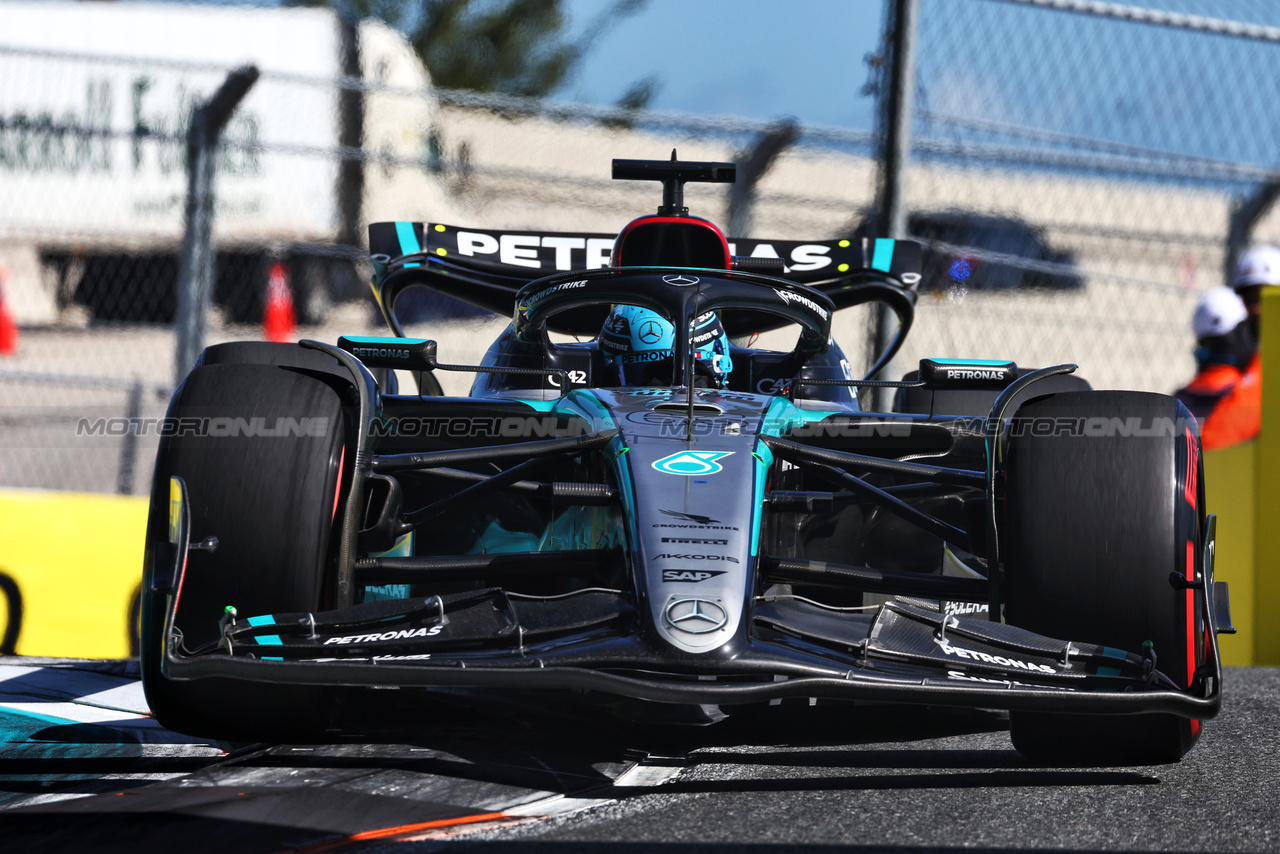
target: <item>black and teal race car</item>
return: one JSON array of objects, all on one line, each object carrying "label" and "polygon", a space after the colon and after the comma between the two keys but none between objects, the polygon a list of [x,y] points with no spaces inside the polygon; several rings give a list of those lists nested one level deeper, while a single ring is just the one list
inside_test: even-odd
[{"label": "black and teal race car", "polygon": [[[177,731],[238,741],[329,738],[345,695],[371,687],[420,690],[426,727],[435,688],[483,699],[510,691],[556,703],[556,697],[712,719],[787,697],[1009,709],[1014,746],[1035,758],[1094,756],[1102,762],[1179,759],[1220,707],[1222,687],[1216,633],[1230,630],[1225,585],[1213,580],[1214,517],[1207,516],[1196,422],[1170,396],[1090,389],[1067,365],[1029,371],[1000,360],[926,359],[904,380],[876,379],[910,329],[922,256],[916,243],[881,239],[733,240],[683,206],[685,181],[732,181],[733,164],[615,160],[614,178],[660,181],[663,206],[611,235],[491,231],[431,223],[383,222],[370,227],[375,294],[393,334],[297,344],[237,343],[209,347],[174,396],[158,455],[147,538],[142,650],[146,693],[159,722]],[[435,340],[404,336],[396,302],[413,287],[425,287],[513,317],[477,367],[443,363]],[[836,310],[874,303],[889,306],[899,330],[865,376],[855,376],[830,329]],[[898,389],[893,413],[861,409],[858,392],[885,385]],[[445,370],[475,374],[469,397],[442,396],[437,378]],[[759,332],[789,329],[783,349],[752,346]]]}]

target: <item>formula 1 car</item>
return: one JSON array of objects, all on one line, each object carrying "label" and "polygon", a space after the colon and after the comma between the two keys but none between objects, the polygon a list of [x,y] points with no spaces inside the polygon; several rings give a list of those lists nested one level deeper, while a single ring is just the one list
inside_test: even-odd
[{"label": "formula 1 car", "polygon": [[[1198,430],[1182,405],[1161,394],[1092,390],[1065,365],[1029,371],[999,360],[926,359],[905,381],[875,380],[910,329],[921,258],[918,244],[883,239],[734,241],[682,204],[686,181],[733,181],[734,164],[675,161],[614,161],[614,178],[660,181],[663,206],[611,235],[471,230],[438,223],[385,222],[370,226],[375,295],[394,335],[297,344],[237,343],[209,347],[173,398],[157,459],[146,545],[142,658],[146,695],[159,722],[178,731],[236,741],[323,739],[345,692],[371,686],[462,691],[481,698],[511,691],[650,709],[744,710],[791,697],[1009,709],[1014,747],[1035,759],[1091,757],[1101,763],[1178,760],[1220,708],[1222,681],[1216,633],[1231,630],[1225,584],[1213,580],[1214,518],[1206,515]],[[399,295],[421,285],[513,317],[478,367],[440,362],[436,340],[405,337],[395,309]],[[889,306],[900,329],[865,377],[855,377],[830,331],[834,311],[868,302]],[[858,389],[896,387],[896,413],[861,410]],[[474,372],[470,397],[441,396],[437,373]],[[750,347],[755,334],[781,328],[796,333],[790,350]],[[400,394],[395,371],[413,374],[420,388]]]}]

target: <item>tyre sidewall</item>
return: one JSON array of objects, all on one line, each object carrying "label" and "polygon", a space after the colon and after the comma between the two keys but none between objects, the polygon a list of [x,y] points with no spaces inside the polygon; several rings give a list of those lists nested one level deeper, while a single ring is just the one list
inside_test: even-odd
[{"label": "tyre sidewall", "polygon": [[[308,737],[323,729],[327,697],[322,689],[300,686],[276,686],[221,678],[177,682],[165,678],[159,668],[168,595],[149,588],[160,540],[167,536],[168,479],[175,474],[187,481],[193,543],[209,535],[219,538],[216,552],[190,551],[175,620],[188,650],[218,640],[217,622],[225,606],[234,606],[241,618],[276,612],[317,610],[328,605],[326,593],[338,491],[341,487],[345,429],[341,399],[325,375],[276,365],[216,363],[192,371],[168,409],[173,424],[190,418],[228,435],[183,435],[163,437],[158,451],[148,524],[142,622],[144,688],[156,718],[167,727],[189,734],[235,741],[258,741]],[[262,435],[278,429],[284,417],[284,435]],[[325,419],[326,430],[318,430],[316,419]]]},{"label": "tyre sidewall", "polygon": [[[1199,579],[1203,525],[1202,470],[1194,422],[1181,404],[1167,396],[1135,392],[1087,392],[1051,395],[1031,401],[1019,409],[1010,441],[1006,477],[1006,621],[1049,637],[1099,644],[1138,653],[1149,640],[1158,658],[1157,668],[1185,688],[1204,656],[1204,621],[1193,592],[1175,588],[1168,580],[1173,571]],[[1010,716],[1016,745],[1030,754],[1043,753],[1054,742],[1071,751],[1169,761],[1180,757],[1197,739],[1201,724],[1170,715],[1147,715],[1132,717],[1062,716],[1016,713]]]}]

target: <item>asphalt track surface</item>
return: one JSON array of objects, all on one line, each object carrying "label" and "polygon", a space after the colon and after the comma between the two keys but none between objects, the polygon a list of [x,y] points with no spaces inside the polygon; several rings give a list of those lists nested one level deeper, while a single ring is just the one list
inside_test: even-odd
[{"label": "asphalt track surface", "polygon": [[666,727],[620,722],[559,699],[552,714],[535,710],[527,696],[480,708],[450,696],[373,692],[353,699],[346,715],[351,732],[330,744],[225,746],[169,733],[144,715],[133,665],[9,660],[0,662],[0,851],[75,852],[404,852],[621,854],[738,852],[933,851],[952,848],[1066,851],[1280,851],[1280,668],[1228,668],[1224,709],[1189,756],[1175,765],[1127,767],[1036,767],[1011,750],[1003,714],[904,707],[800,704],[758,709],[708,727]]}]

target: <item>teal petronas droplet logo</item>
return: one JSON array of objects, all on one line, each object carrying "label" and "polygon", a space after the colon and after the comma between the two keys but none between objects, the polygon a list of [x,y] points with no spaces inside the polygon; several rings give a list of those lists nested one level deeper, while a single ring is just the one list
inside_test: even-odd
[{"label": "teal petronas droplet logo", "polygon": [[667,474],[689,476],[710,475],[722,471],[722,467],[717,461],[732,454],[734,452],[710,451],[683,451],[668,456],[656,461],[652,465],[654,469]]}]

